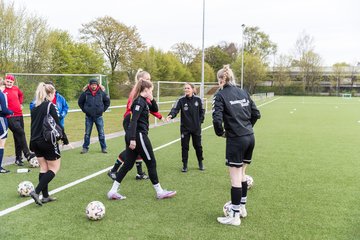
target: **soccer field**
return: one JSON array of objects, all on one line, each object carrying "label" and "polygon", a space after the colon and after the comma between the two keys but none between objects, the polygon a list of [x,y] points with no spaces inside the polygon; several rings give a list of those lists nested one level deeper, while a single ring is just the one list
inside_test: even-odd
[{"label": "soccer field", "polygon": [[[189,158],[189,172],[181,173],[181,152],[180,141],[164,146],[166,144],[179,138],[179,122],[151,129],[150,135],[156,156],[160,183],[165,188],[178,191],[173,199],[157,200],[150,181],[135,181],[136,169],[131,170],[121,184],[121,193],[128,197],[125,201],[107,201],[106,194],[113,182],[103,173],[54,194],[59,200],[40,207],[32,203],[0,217],[0,239],[188,239],[360,239],[359,179],[360,163],[360,98],[345,99],[334,97],[275,97],[257,103],[262,115],[255,127],[256,146],[253,157],[253,162],[248,169],[248,174],[254,178],[254,187],[248,191],[247,218],[243,219],[240,227],[219,225],[215,218],[223,214],[222,207],[230,198],[230,180],[224,163],[225,147],[225,139],[217,137],[211,127],[203,131],[203,145],[206,171],[202,172],[198,170],[194,150],[190,147]],[[62,169],[49,186],[50,191],[110,167],[124,146],[124,141],[121,137],[107,141],[109,153],[105,155],[97,151],[91,151],[87,154],[81,156],[78,149],[62,152]],[[18,183],[27,179],[37,185],[38,169],[33,169],[30,173],[17,174],[15,165],[7,166],[12,173],[0,175],[0,215],[6,210],[28,200],[19,196],[16,191]],[[101,201],[106,207],[106,215],[101,221],[89,221],[85,215],[85,207],[93,200]],[[211,126],[211,114],[207,114],[203,128]],[[95,143],[92,149],[99,149],[99,144]]]}]

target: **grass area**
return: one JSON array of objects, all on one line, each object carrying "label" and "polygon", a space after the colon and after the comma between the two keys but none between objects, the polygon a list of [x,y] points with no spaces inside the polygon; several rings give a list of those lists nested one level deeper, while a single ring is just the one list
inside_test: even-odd
[{"label": "grass area", "polygon": [[[163,187],[178,192],[176,198],[164,200],[156,200],[154,191],[149,181],[135,181],[135,168],[130,172],[121,185],[121,193],[128,197],[123,201],[110,201],[106,199],[106,194],[113,182],[103,174],[56,194],[59,200],[40,207],[32,204],[0,218],[1,224],[0,239],[58,239],[105,239],[109,238],[130,239],[359,239],[360,233],[359,183],[360,155],[358,131],[360,127],[360,102],[358,98],[349,99],[322,97],[275,97],[276,101],[260,106],[266,102],[258,102],[262,116],[255,127],[256,137],[256,146],[252,163],[248,172],[254,179],[255,184],[248,194],[248,217],[243,220],[240,227],[222,226],[216,222],[216,218],[222,214],[222,206],[230,197],[230,181],[224,162],[225,140],[216,136],[211,128],[203,132],[203,143],[206,171],[198,171],[194,150],[190,149],[189,172],[185,174],[180,172],[181,164],[181,151],[179,142],[156,151],[159,178]],[[112,165],[118,154],[124,147],[124,138],[108,140],[109,155],[94,151],[81,156],[78,149],[63,152],[62,169],[50,185],[50,190],[64,185]],[[38,169],[34,169],[28,174],[15,174],[16,166],[9,166],[12,173],[0,176],[0,186],[2,190],[0,205],[0,211],[22,202],[26,199],[19,197],[16,192],[17,184],[25,179],[37,184]],[[149,130],[154,149],[179,137],[179,122]],[[106,216],[100,221],[96,222],[88,221],[85,216],[85,208],[89,202],[97,199],[106,205]],[[207,114],[203,127],[211,125],[211,115]]]}]

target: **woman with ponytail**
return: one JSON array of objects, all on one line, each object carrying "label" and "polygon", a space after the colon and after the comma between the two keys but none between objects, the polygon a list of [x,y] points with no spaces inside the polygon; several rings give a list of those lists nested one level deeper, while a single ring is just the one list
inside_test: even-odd
[{"label": "woman with ponytail", "polygon": [[[173,197],[176,193],[176,191],[168,191],[162,188],[159,182],[157,173],[155,157],[150,140],[148,137],[149,121],[149,111],[156,112],[158,111],[158,106],[152,94],[153,86],[151,82],[146,80],[139,80],[139,81],[135,88],[134,95],[134,99],[131,106],[131,110],[132,116],[125,136],[126,146],[126,151],[125,153],[126,159],[123,159],[124,163],[116,174],[116,178],[111,189],[107,194],[107,197],[112,200],[119,200],[127,198],[118,193],[118,190],[122,181],[126,175],[128,171],[130,171],[139,155],[144,159],[148,170],[150,180],[156,192],[156,198],[161,199]],[[147,99],[150,99],[151,104],[149,104]]]},{"label": "woman with ponytail", "polygon": [[[29,194],[40,207],[41,205],[56,200],[56,198],[49,196],[48,189],[48,184],[56,175],[60,168],[60,162],[61,158],[59,146],[57,141],[53,142],[45,140],[42,133],[43,129],[44,117],[49,113],[55,121],[57,125],[61,126],[59,118],[57,114],[56,106],[51,102],[55,96],[55,89],[53,85],[40,82],[35,93],[35,106],[31,111],[31,129],[30,148],[35,154],[40,165],[39,182],[34,191]],[[62,140],[64,145],[70,144],[62,127],[63,132],[61,141]],[[42,198],[40,201],[39,195],[42,191]]]},{"label": "woman with ponytail", "polygon": [[[138,69],[138,70],[135,76],[135,84],[130,93],[128,99],[126,107],[126,110],[123,117],[123,128],[126,133],[131,117],[131,106],[140,80],[141,81],[151,81],[151,77],[149,73],[148,72],[141,69]],[[114,180],[115,180],[116,176],[116,173],[120,167],[123,163],[125,158],[125,150],[124,149],[118,156],[112,169],[108,172],[108,176]],[[142,165],[143,159],[139,155],[136,160],[136,164],[137,172],[135,179],[138,180],[145,180],[149,178],[146,174],[142,169]],[[157,118],[161,120],[164,120],[163,116],[157,111],[156,112],[150,111],[151,114]],[[145,99],[149,105],[151,105],[151,101],[149,99]]]},{"label": "woman with ponytail", "polygon": [[247,183],[245,177],[245,170],[247,165],[250,164],[255,143],[253,127],[260,115],[259,111],[247,92],[237,87],[235,83],[234,75],[228,64],[218,71],[217,76],[218,82],[220,89],[215,95],[213,99],[213,124],[216,135],[221,136],[226,138],[226,164],[229,170],[231,182],[231,210],[226,217],[217,217],[218,223],[239,226],[241,223],[240,217],[247,217],[247,212],[245,206],[247,198]]}]

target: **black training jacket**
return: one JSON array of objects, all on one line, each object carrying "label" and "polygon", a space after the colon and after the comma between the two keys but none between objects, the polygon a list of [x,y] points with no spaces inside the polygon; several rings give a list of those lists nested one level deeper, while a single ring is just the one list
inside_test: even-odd
[{"label": "black training jacket", "polygon": [[149,110],[153,112],[158,112],[158,106],[154,98],[149,105],[147,102],[145,97],[140,96],[134,100],[131,107],[131,112],[132,114],[130,123],[127,131],[126,132],[130,138],[130,140],[135,140],[136,138],[136,133],[139,132],[146,134],[148,134],[149,124]]},{"label": "black training jacket", "polygon": [[202,122],[203,124],[205,111],[200,97],[194,95],[191,97],[187,97],[186,95],[184,96],[179,98],[174,105],[169,114],[170,115],[171,115],[174,119],[180,110],[181,110],[181,132],[201,133],[201,124]]},{"label": "black training jacket", "polygon": [[[225,127],[226,137],[232,137],[243,136],[253,134],[253,127],[256,122],[261,116],[259,111],[247,92],[237,87],[226,84],[226,85],[215,94],[213,98],[213,124],[216,135],[223,136]],[[222,124],[224,121],[224,128]]]}]

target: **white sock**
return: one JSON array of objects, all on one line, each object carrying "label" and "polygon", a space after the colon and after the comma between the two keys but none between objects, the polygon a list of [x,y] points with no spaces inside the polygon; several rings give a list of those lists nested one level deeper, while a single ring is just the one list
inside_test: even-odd
[{"label": "white sock", "polygon": [[162,193],[163,191],[162,187],[161,187],[160,183],[153,185],[154,188],[157,193]]},{"label": "white sock", "polygon": [[233,205],[232,203],[232,209],[236,211],[239,211],[240,209],[240,205]]},{"label": "white sock", "polygon": [[113,183],[112,188],[111,187],[110,192],[117,192],[120,186],[120,183],[115,180]]}]

